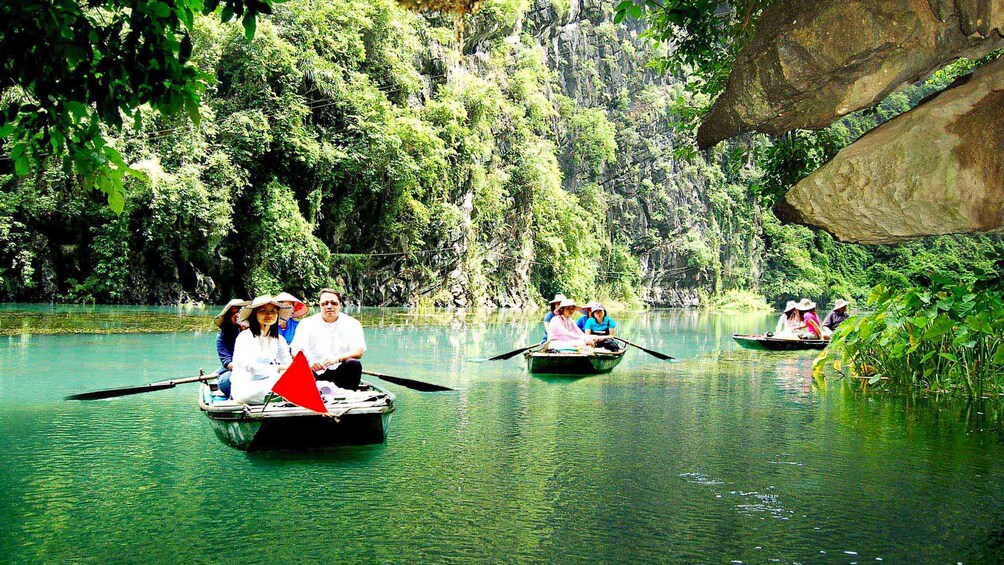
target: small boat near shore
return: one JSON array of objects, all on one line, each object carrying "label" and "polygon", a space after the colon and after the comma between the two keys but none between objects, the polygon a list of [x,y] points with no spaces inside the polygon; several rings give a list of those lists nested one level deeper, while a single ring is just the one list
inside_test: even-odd
[{"label": "small boat near shore", "polygon": [[769,351],[823,350],[830,341],[826,340],[786,339],[756,335],[733,334],[732,338],[744,349]]},{"label": "small boat near shore", "polygon": [[320,414],[280,399],[270,402],[267,406],[242,404],[225,398],[219,394],[215,385],[204,384],[200,386],[199,407],[206,414],[215,433],[221,441],[237,449],[249,451],[289,449],[319,448],[346,445],[365,445],[385,442],[394,406],[394,394],[363,380],[361,390],[338,395],[322,395],[329,414]]},{"label": "small boat near shore", "polygon": [[626,349],[615,352],[598,349],[592,353],[564,352],[529,352],[524,355],[527,361],[529,373],[558,374],[578,374],[582,375],[599,374],[609,372],[617,366],[623,359]]}]

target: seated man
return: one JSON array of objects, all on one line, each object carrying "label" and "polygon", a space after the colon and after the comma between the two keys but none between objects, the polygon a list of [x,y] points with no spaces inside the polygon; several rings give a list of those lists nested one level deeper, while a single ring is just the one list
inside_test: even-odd
[{"label": "seated man", "polygon": [[824,330],[824,334],[828,332],[830,334],[837,329],[840,324],[847,320],[849,316],[847,310],[849,303],[842,299],[837,299],[834,308],[826,317],[822,324]]},{"label": "seated man", "polygon": [[302,351],[315,374],[317,380],[330,381],[340,388],[351,390],[357,390],[361,381],[362,366],[360,360],[367,347],[365,341],[361,324],[349,315],[340,313],[342,302],[340,293],[332,289],[321,289],[318,299],[321,312],[305,319],[299,324],[291,347],[293,356]]}]

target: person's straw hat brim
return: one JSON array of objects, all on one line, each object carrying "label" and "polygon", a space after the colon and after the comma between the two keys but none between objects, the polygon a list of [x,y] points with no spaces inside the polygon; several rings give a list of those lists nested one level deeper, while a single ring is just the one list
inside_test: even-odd
[{"label": "person's straw hat brim", "polygon": [[788,313],[792,310],[797,308],[797,303],[794,301],[787,301],[786,305],[783,311],[784,313]]},{"label": "person's straw hat brim", "polygon": [[835,303],[834,308],[835,310],[849,306],[849,304],[846,300],[842,299],[837,299]]},{"label": "person's straw hat brim", "polygon": [[797,308],[801,311],[806,311],[811,310],[816,308],[816,303],[811,301],[807,299],[804,299],[798,304]]},{"label": "person's straw hat brim", "polygon": [[263,295],[256,298],[240,310],[239,317],[239,321],[246,321],[254,310],[267,304],[273,304],[278,308],[279,318],[285,320],[289,318],[293,311],[293,307],[286,307],[280,304],[278,300],[274,297],[269,295]]},{"label": "person's straw hat brim", "polygon": [[564,309],[562,308],[571,307],[575,307],[576,305],[575,301],[565,298],[567,299],[565,299],[559,303],[559,308]]},{"label": "person's straw hat brim", "polygon": [[242,299],[231,299],[223,308],[219,314],[214,318],[214,322],[217,328],[221,328],[223,320],[228,314],[229,310],[233,307],[242,307],[248,305],[249,301]]},{"label": "person's straw hat brim", "polygon": [[292,318],[300,318],[304,316],[308,313],[308,308],[304,302],[288,292],[282,292],[275,296],[275,300],[281,302],[287,301],[293,303],[293,307]]},{"label": "person's straw hat brim", "polygon": [[569,299],[562,294],[556,294],[554,298],[548,302],[550,303],[548,304],[560,303]]}]

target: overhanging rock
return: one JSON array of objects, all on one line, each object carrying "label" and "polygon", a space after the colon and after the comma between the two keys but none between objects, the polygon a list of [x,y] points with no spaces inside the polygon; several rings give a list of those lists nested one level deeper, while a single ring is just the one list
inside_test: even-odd
[{"label": "overhanging rock", "polygon": [[1004,0],[777,0],[765,13],[758,24],[756,35],[735,62],[726,87],[698,132],[697,142],[704,149],[744,131],[759,131],[775,135],[799,128],[818,129],[849,113],[875,104],[900,85],[921,79],[959,56],[978,57],[1004,45],[1000,32],[1004,27]]},{"label": "overhanging rock", "polygon": [[843,241],[863,243],[890,243],[926,235],[1004,230],[1004,57],[976,71],[966,82],[948,89],[920,106],[878,127],[838,153],[836,157],[795,186],[775,210],[782,219],[824,228]]}]

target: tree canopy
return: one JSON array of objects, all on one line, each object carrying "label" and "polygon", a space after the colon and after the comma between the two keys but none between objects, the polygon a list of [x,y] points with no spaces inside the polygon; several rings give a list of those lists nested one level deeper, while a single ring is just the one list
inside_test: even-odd
[{"label": "tree canopy", "polygon": [[77,173],[87,187],[95,187],[108,194],[109,207],[120,213],[125,203],[123,176],[140,174],[126,165],[117,149],[105,140],[108,128],[117,133],[127,126],[142,130],[141,106],[148,105],[167,117],[185,111],[197,123],[201,95],[212,78],[191,64],[193,23],[197,14],[209,14],[219,9],[221,21],[241,20],[248,39],[255,34],[257,14],[270,14],[274,0],[24,0],[0,3],[0,103],[0,148],[4,144],[19,176],[37,169],[47,158],[62,159],[63,170]]}]

